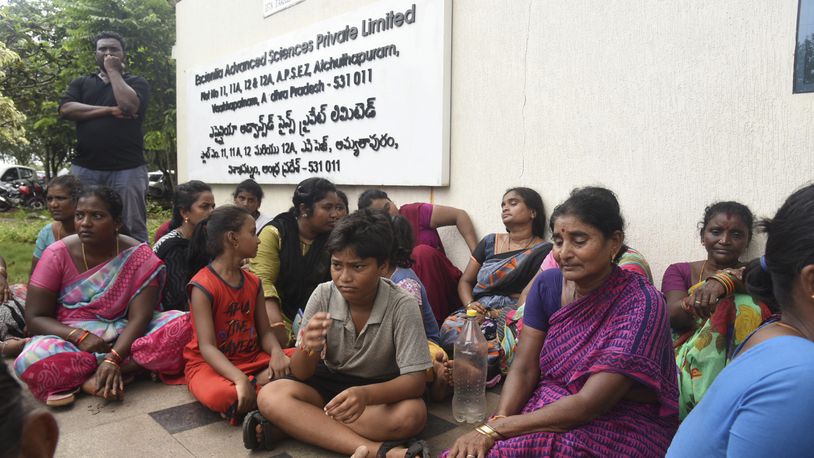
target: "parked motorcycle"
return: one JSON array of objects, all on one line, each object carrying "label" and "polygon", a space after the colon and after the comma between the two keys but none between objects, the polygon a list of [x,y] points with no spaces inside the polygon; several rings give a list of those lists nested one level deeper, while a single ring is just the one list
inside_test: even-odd
[{"label": "parked motorcycle", "polygon": [[28,180],[20,180],[26,182],[20,184],[18,188],[24,206],[34,210],[42,210],[46,208],[45,191],[40,183]]},{"label": "parked motorcycle", "polygon": [[0,212],[5,212],[15,207],[7,196],[7,190],[3,189],[3,185],[0,185]]},{"label": "parked motorcycle", "polygon": [[3,209],[5,205],[0,202],[0,211],[5,211],[11,208],[18,207],[25,207],[37,210],[41,210],[46,208],[45,191],[43,187],[38,183],[27,180],[17,180],[11,183],[6,183],[0,182],[0,195],[8,206],[9,208]]},{"label": "parked motorcycle", "polygon": [[15,208],[19,206],[22,202],[21,196],[17,187],[13,186],[13,184],[4,182],[0,182],[0,195],[8,204],[11,208]]}]

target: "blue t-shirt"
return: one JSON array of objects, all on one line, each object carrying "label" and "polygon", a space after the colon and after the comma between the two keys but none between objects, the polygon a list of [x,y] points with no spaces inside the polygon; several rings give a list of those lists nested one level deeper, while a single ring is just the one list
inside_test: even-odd
[{"label": "blue t-shirt", "polygon": [[38,234],[35,244],[35,248],[33,254],[37,259],[41,258],[44,251],[47,247],[56,241],[53,233],[52,226],[53,223],[49,223],[44,227],[41,230]]},{"label": "blue t-shirt", "polygon": [[547,332],[549,328],[549,319],[561,306],[561,300],[563,280],[562,272],[558,269],[548,269],[537,276],[526,299],[523,315],[523,320],[524,326],[528,326],[541,331]]},{"label": "blue t-shirt", "polygon": [[415,272],[409,268],[397,267],[391,277],[391,281],[397,284],[405,279],[410,279],[415,281],[420,287],[421,306],[421,314],[424,327],[427,338],[435,343],[439,343],[440,339],[440,334],[439,327],[428,299],[425,288]]},{"label": "blue t-shirt", "polygon": [[770,339],[753,347],[734,359],[718,376],[702,400],[682,423],[667,453],[667,457],[756,457],[775,456],[780,457],[811,456],[814,451],[814,343],[799,337],[782,336]]}]

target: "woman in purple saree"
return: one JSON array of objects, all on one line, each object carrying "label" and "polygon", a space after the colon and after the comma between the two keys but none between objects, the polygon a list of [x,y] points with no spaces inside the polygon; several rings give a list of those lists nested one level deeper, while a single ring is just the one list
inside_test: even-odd
[{"label": "woman in purple saree", "polygon": [[496,412],[485,424],[458,439],[447,456],[455,458],[525,456],[617,456],[634,457],[663,456],[678,425],[676,370],[671,343],[667,309],[662,295],[642,277],[619,269],[611,261],[624,240],[623,222],[615,196],[604,188],[583,188],[573,191],[568,200],[555,209],[551,219],[553,250],[561,269],[543,272],[534,283],[526,303],[525,321],[514,362],[511,368]]}]

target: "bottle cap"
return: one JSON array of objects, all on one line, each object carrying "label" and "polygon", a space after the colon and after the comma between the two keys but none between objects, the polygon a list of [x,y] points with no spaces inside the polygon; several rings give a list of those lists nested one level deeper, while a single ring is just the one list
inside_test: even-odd
[{"label": "bottle cap", "polygon": [[479,314],[478,313],[476,310],[472,309],[468,309],[466,312],[467,316],[470,317],[475,317]]}]

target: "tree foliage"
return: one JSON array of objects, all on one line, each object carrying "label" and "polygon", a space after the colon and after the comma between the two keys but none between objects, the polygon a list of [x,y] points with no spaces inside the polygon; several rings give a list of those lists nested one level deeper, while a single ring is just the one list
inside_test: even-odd
[{"label": "tree foliage", "polygon": [[[5,95],[0,90],[0,148],[4,145],[23,145],[27,143],[25,136],[24,122],[26,118],[16,107],[13,100]],[[5,78],[4,68],[11,64],[19,61],[20,59],[18,55],[6,47],[4,43],[0,42],[0,80]],[[2,19],[2,14],[0,14],[0,19]]]},{"label": "tree foliage", "polygon": [[151,97],[144,123],[145,141],[148,163],[164,171],[175,169],[176,141],[175,108],[175,66],[170,54],[175,40],[174,0],[10,0],[0,11],[5,17],[0,29],[0,41],[22,58],[0,83],[0,90],[8,94],[27,117],[25,124],[29,145],[13,148],[13,154],[23,156],[27,154],[40,160],[50,176],[68,164],[76,144],[74,124],[60,119],[57,112],[59,98],[73,78],[97,72],[92,37],[102,30],[116,31],[126,39],[127,71],[145,78],[151,84]]}]

